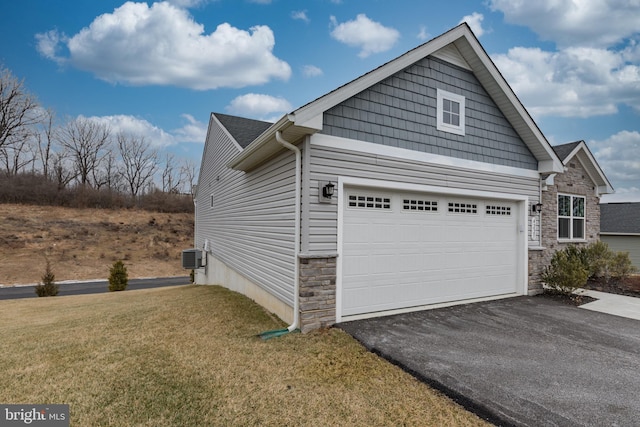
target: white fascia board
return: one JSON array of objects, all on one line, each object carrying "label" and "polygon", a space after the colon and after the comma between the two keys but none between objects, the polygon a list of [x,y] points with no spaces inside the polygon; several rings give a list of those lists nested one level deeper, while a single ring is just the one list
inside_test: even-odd
[{"label": "white fascia board", "polygon": [[466,189],[436,186],[409,183],[393,181],[383,181],[375,179],[351,177],[344,177],[340,176],[339,180],[343,185],[361,187],[370,187],[383,189],[424,193],[471,197],[478,198],[496,200],[505,200],[521,202],[526,202],[528,206],[528,196],[517,194],[503,193],[491,191]]},{"label": "white fascia board", "polygon": [[584,141],[581,141],[568,156],[564,160],[565,165],[571,158],[576,157],[592,180],[597,186],[599,194],[610,194],[615,192],[615,191]]},{"label": "white fascia board", "polygon": [[611,236],[623,236],[636,237],[640,237],[640,233],[631,233],[613,232],[600,232],[600,235]]},{"label": "white fascia board", "polygon": [[296,124],[308,122],[325,111],[370,87],[388,77],[396,73],[453,42],[461,37],[469,37],[469,32],[467,25],[462,24],[436,38],[365,74],[337,89],[296,110],[291,114]]},{"label": "white fascia board", "polygon": [[538,173],[543,174],[552,173],[550,174],[559,173],[564,173],[565,169],[561,161],[559,164],[554,160],[551,159],[547,160],[538,160]]},{"label": "white fascia board", "polygon": [[[539,172],[543,173],[548,172],[563,172],[563,166],[562,162],[555,153],[551,146],[513,91],[509,85],[479,42],[475,37],[465,37],[466,40],[484,69],[488,71],[492,79],[526,126],[534,140],[545,152],[547,159],[539,159],[539,163],[545,164],[544,168],[539,168]],[[469,64],[475,63],[469,58],[465,58]],[[462,53],[462,49],[458,49]],[[477,70],[472,70],[476,73]]]},{"label": "white fascia board", "polygon": [[463,159],[447,156],[416,151],[412,150],[345,138],[321,134],[313,134],[310,140],[312,145],[320,146],[330,148],[347,150],[407,160],[416,161],[433,164],[471,170],[495,173],[499,174],[538,179],[541,177],[537,170],[524,169],[515,167],[499,165],[471,160]]}]

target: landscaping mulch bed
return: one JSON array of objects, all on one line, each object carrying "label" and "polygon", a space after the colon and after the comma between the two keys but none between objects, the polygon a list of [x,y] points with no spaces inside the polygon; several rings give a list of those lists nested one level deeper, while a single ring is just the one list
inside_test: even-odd
[{"label": "landscaping mulch bed", "polygon": [[[624,279],[610,279],[608,283],[603,278],[594,279],[590,279],[584,288],[590,290],[610,293],[640,298],[640,275],[634,275]],[[541,294],[541,297],[552,299],[567,305],[578,306],[592,302],[598,299],[582,295],[566,295],[550,291],[546,291]]]},{"label": "landscaping mulch bed", "polygon": [[627,278],[619,280],[614,279],[610,279],[608,283],[603,279],[595,279],[589,280],[585,288],[586,289],[635,297],[640,297],[640,275],[633,275]]},{"label": "landscaping mulch bed", "polygon": [[578,306],[595,301],[596,299],[588,296],[580,295],[567,295],[550,291],[545,291],[539,296],[546,298],[568,305],[574,306]]}]

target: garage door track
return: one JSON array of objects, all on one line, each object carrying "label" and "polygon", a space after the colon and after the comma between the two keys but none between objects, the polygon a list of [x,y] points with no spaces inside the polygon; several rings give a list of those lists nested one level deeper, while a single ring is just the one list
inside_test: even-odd
[{"label": "garage door track", "polygon": [[537,426],[637,426],[640,415],[640,321],[579,309],[538,295],[534,297],[520,297],[342,323],[338,326],[356,338],[369,349],[403,368],[484,418],[500,425]]}]

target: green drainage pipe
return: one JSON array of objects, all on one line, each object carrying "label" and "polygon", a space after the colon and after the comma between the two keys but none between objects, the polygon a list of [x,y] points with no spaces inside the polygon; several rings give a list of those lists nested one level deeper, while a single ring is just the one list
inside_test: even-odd
[{"label": "green drainage pipe", "polygon": [[288,328],[282,328],[284,329],[279,329],[268,331],[263,332],[258,335],[258,336],[264,340],[266,340],[282,336],[292,332],[300,332],[300,330],[299,329],[295,329],[291,330]]}]

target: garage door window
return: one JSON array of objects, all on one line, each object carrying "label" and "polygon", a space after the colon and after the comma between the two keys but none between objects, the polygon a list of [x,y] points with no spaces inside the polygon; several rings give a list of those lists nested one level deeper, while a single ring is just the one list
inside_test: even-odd
[{"label": "garage door window", "polygon": [[391,210],[390,198],[380,197],[376,196],[362,195],[349,195],[348,207],[353,208],[376,209],[385,210]]},{"label": "garage door window", "polygon": [[565,240],[584,240],[585,236],[585,197],[568,195],[558,195],[558,238]]},{"label": "garage door window", "polygon": [[495,205],[486,205],[486,215],[505,216],[510,216],[511,214],[511,207],[507,206]]},{"label": "garage door window", "polygon": [[403,199],[403,211],[418,212],[438,212],[438,202],[433,200],[406,199]]},{"label": "garage door window", "polygon": [[477,204],[466,203],[448,202],[448,213],[473,214],[477,214]]}]

